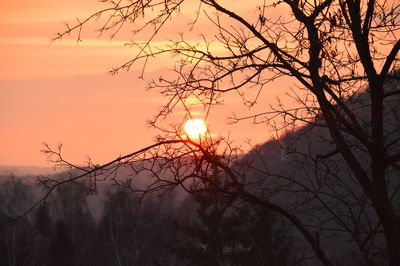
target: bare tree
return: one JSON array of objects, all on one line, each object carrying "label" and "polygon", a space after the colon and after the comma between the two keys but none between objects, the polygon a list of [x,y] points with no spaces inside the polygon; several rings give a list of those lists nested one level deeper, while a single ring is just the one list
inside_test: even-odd
[{"label": "bare tree", "polygon": [[[129,43],[139,49],[136,56],[111,72],[116,73],[135,64],[142,64],[144,73],[147,63],[161,54],[178,54],[174,79],[161,78],[149,82],[150,88],[159,88],[168,101],[151,123],[156,127],[159,119],[171,113],[177,105],[187,106],[188,97],[194,97],[203,103],[208,112],[212,112],[212,106],[218,103],[225,93],[237,92],[249,106],[262,99],[259,92],[268,89],[268,84],[278,78],[288,77],[298,88],[290,94],[300,103],[293,109],[279,104],[274,108],[250,117],[234,117],[235,122],[248,118],[267,123],[280,115],[284,122],[276,127],[287,134],[279,142],[282,156],[296,154],[286,157],[302,164],[304,171],[300,182],[294,173],[272,172],[269,165],[256,168],[250,164],[240,164],[235,156],[236,151],[228,142],[224,153],[216,155],[216,147],[225,141],[206,137],[201,142],[183,138],[180,127],[164,131],[165,135],[155,144],[101,166],[91,165],[72,180],[89,176],[94,184],[100,177],[100,172],[107,173],[108,178],[135,191],[151,191],[180,186],[192,193],[204,189],[203,182],[210,184],[219,192],[269,209],[288,219],[304,238],[324,265],[333,265],[332,259],[325,253],[320,233],[325,220],[316,225],[317,229],[306,224],[303,216],[278,201],[272,201],[270,193],[265,194],[254,192],[255,185],[262,184],[263,189],[268,188],[269,180],[277,180],[282,190],[290,184],[299,186],[289,191],[301,195],[311,195],[351,237],[357,243],[361,253],[365,252],[365,263],[374,264],[370,249],[365,246],[379,231],[383,233],[385,255],[391,265],[400,265],[400,215],[397,206],[399,198],[398,185],[400,150],[399,122],[396,106],[400,92],[397,73],[400,45],[400,4],[395,1],[367,0],[286,0],[273,2],[255,1],[251,15],[231,8],[230,2],[211,0],[190,1],[186,0],[139,0],[104,1],[108,6],[56,35],[55,40],[76,32],[80,41],[83,30],[88,22],[105,16],[106,22],[100,27],[100,33],[111,32],[113,38],[126,24],[134,27],[133,34],[147,36],[147,41]],[[199,20],[208,19],[209,26],[215,30],[211,35],[204,33],[201,41],[193,44],[183,37],[166,47],[156,47],[152,41],[160,35],[168,23],[179,17],[180,11],[186,4],[193,8],[193,2],[197,3],[196,14],[189,28],[195,27]],[[367,215],[352,215],[353,227],[347,227],[348,223],[330,203],[332,198],[351,205],[345,196],[353,193],[357,210],[363,214],[373,210]],[[308,129],[317,129],[308,140],[316,146],[321,139],[330,145],[325,146],[329,151],[322,153],[309,145],[297,146],[293,143]],[[211,164],[220,168],[230,180],[230,186],[221,187],[209,180]],[[123,183],[113,173],[125,164],[132,167],[132,177]],[[56,163],[75,167],[63,159],[60,151],[47,147],[46,151]],[[145,171],[150,172],[154,182],[143,186],[136,186],[134,181]],[[300,123],[309,125],[299,135],[289,133]],[[51,186],[49,192],[65,182],[47,180]],[[245,93],[255,91],[256,97],[248,100]],[[362,237],[358,229],[363,224],[368,224]],[[278,9],[288,13],[281,16],[273,15]],[[256,173],[257,178],[249,178],[248,172]],[[224,49],[213,50],[215,42]],[[306,180],[311,168],[314,176]],[[325,185],[317,188],[313,182],[321,183]],[[330,198],[324,189],[331,189]],[[305,149],[294,151],[294,147]],[[333,189],[341,185],[340,191]],[[367,220],[373,216],[375,220]]]},{"label": "bare tree", "polygon": [[[167,249],[162,245],[167,245],[169,240],[168,232],[172,232],[172,224],[174,212],[173,208],[167,204],[164,199],[158,199],[154,193],[151,197],[142,198],[137,195],[127,193],[121,190],[108,194],[104,207],[104,213],[102,219],[100,220],[97,234],[103,238],[100,241],[108,251],[111,259],[107,264],[118,265],[175,265],[174,257],[162,251]],[[156,257],[153,255],[157,253]]]},{"label": "bare tree", "polygon": [[30,215],[18,220],[14,223],[10,223],[13,219],[17,215],[34,201],[33,190],[28,184],[13,176],[11,176],[7,181],[0,183],[0,244],[2,252],[0,254],[1,258],[0,258],[3,263],[11,266],[20,265],[29,265],[30,261],[34,259],[36,248],[31,243],[38,240],[38,237],[31,223],[32,217]]}]

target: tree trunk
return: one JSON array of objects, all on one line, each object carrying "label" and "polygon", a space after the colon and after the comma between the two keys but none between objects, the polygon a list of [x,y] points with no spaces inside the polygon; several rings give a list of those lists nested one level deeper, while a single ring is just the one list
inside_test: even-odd
[{"label": "tree trunk", "polygon": [[383,226],[386,243],[389,261],[390,266],[400,266],[400,219],[394,212],[393,208],[387,208],[383,209],[377,209],[377,211]]}]

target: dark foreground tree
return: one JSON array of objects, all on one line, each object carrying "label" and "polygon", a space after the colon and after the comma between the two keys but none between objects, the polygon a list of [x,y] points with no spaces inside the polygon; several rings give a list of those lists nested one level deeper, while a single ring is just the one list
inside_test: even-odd
[{"label": "dark foreground tree", "polygon": [[[177,225],[177,230],[183,232],[179,242],[170,249],[192,265],[262,265],[293,265],[291,258],[292,248],[286,225],[277,219],[276,215],[260,207],[245,203],[216,191],[211,187],[207,190],[208,183],[204,183],[204,191],[188,196],[182,205],[189,216],[183,215]],[[218,175],[218,168],[210,180],[220,183],[224,182],[223,177]]]},{"label": "dark foreground tree", "polygon": [[[297,153],[294,165],[311,165],[296,178],[295,172],[276,171],[267,165],[253,172],[253,179],[246,172],[255,168],[249,165],[236,166],[235,149],[226,144],[226,152],[220,156],[215,155],[216,145],[223,142],[207,137],[200,142],[182,138],[179,126],[165,133],[158,143],[99,167],[92,165],[84,170],[83,174],[72,179],[88,176],[93,183],[101,172],[117,180],[113,172],[124,164],[131,164],[133,174],[149,171],[155,181],[147,186],[137,186],[134,175],[123,184],[135,191],[151,191],[179,185],[191,192],[196,192],[196,182],[207,181],[221,193],[261,206],[286,218],[300,233],[324,265],[333,265],[335,260],[324,251],[325,242],[329,237],[331,220],[335,226],[334,231],[347,234],[343,241],[350,238],[355,243],[364,264],[374,264],[377,254],[383,254],[390,265],[400,265],[400,242],[399,185],[400,155],[399,116],[396,112],[400,92],[397,73],[400,45],[400,5],[398,1],[370,0],[315,0],[252,1],[248,10],[234,10],[234,1],[201,0],[195,1],[177,0],[144,0],[104,1],[108,7],[77,23],[58,35],[56,40],[77,31],[79,41],[85,25],[91,20],[106,17],[100,32],[122,33],[125,25],[133,26],[133,38],[147,36],[146,42],[132,42],[131,46],[138,48],[137,56],[114,70],[128,69],[135,63],[143,64],[144,70],[148,61],[162,54],[168,53],[178,55],[174,78],[161,77],[150,82],[150,88],[160,88],[167,102],[152,124],[157,126],[158,119],[171,113],[176,105],[182,104],[188,107],[187,100],[194,97],[203,103],[208,112],[212,112],[211,106],[219,103],[224,93],[237,92],[249,106],[263,101],[261,92],[268,89],[269,83],[279,78],[286,78],[298,88],[290,93],[299,102],[298,106],[289,108],[279,104],[274,108],[252,117],[257,122],[272,122],[279,114],[284,120],[276,129],[287,133],[280,145],[284,159],[292,159],[288,155]],[[189,28],[196,27],[196,23],[208,23],[210,31],[204,32],[201,40],[193,44],[183,36],[166,47],[156,47],[152,41],[163,36],[163,29],[172,21],[179,20],[180,9],[192,9],[195,2],[197,12]],[[307,130],[316,129],[308,140],[306,134],[294,135],[305,137],[309,143],[300,142],[302,150],[293,150],[289,132],[301,123],[308,124]],[[231,181],[229,188],[221,187],[209,180],[211,164],[220,168]],[[46,151],[57,163],[66,164],[59,152],[48,147]],[[272,201],[273,195],[288,192],[297,200],[287,205],[282,200],[284,194]],[[318,208],[325,216],[312,215],[313,207],[310,202],[318,202]],[[281,188],[265,194],[271,183],[279,184]],[[323,140],[327,147],[322,153],[314,148]],[[295,211],[305,206],[309,206],[310,222],[304,212]],[[248,99],[245,94],[253,92],[255,99]],[[51,183],[51,190],[63,183]]]}]

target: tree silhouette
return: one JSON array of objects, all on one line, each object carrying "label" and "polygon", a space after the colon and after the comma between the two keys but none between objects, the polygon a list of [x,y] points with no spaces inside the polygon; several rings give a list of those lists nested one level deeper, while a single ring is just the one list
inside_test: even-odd
[{"label": "tree silhouette", "polygon": [[0,190],[0,245],[2,249],[0,253],[0,261],[7,265],[29,265],[30,261],[35,257],[35,247],[34,242],[38,239],[35,230],[31,224],[31,215],[28,215],[20,219],[14,220],[17,215],[34,201],[33,190],[29,185],[13,175],[9,179],[1,183]]},{"label": "tree silhouette", "polygon": [[175,233],[172,227],[175,211],[165,199],[159,199],[153,195],[150,195],[146,198],[142,198],[135,194],[127,193],[122,190],[118,191],[110,192],[109,191],[104,205],[104,212],[97,229],[97,241],[103,244],[101,251],[108,261],[101,264],[108,265],[176,265],[174,258],[165,246],[172,245],[172,239],[171,234]]},{"label": "tree silhouette", "polygon": [[[269,212],[264,209],[241,202],[235,202],[235,198],[225,196],[211,189],[196,193],[188,197],[185,206],[195,205],[188,210],[191,218],[178,223],[177,227],[183,234],[181,243],[170,248],[181,257],[189,261],[191,265],[291,265],[291,247],[290,238],[284,225],[276,219],[273,213]],[[211,179],[215,182],[223,182],[223,178],[218,175],[218,169],[214,169],[214,173]]]},{"label": "tree silhouette", "polygon": [[[207,138],[201,142],[183,138],[179,126],[170,130],[164,129],[165,136],[159,142],[144,149],[122,157],[102,166],[90,165],[81,176],[74,176],[71,180],[115,170],[123,164],[131,164],[133,173],[151,172],[154,182],[144,188],[133,186],[134,177],[123,184],[135,191],[152,191],[180,185],[193,194],[197,191],[196,186],[188,186],[188,182],[209,182],[217,191],[263,207],[285,217],[300,233],[324,265],[334,264],[324,250],[320,235],[330,230],[324,226],[328,220],[335,220],[357,244],[367,264],[374,263],[375,255],[364,245],[383,231],[383,253],[391,265],[400,265],[400,229],[398,181],[400,153],[399,144],[399,117],[395,110],[400,92],[397,73],[400,45],[398,34],[400,27],[400,5],[395,1],[365,0],[286,0],[269,3],[262,1],[253,4],[253,11],[249,14],[233,8],[230,2],[211,0],[198,0],[197,12],[190,29],[201,19],[208,19],[209,26],[216,30],[210,35],[204,32],[201,41],[194,43],[182,38],[172,42],[166,49],[151,42],[162,33],[168,22],[179,19],[180,10],[193,3],[187,1],[164,0],[104,1],[109,6],[57,34],[56,40],[77,31],[79,41],[85,25],[97,17],[107,17],[100,29],[100,33],[111,32],[113,37],[126,25],[133,25],[136,36],[147,36],[146,41],[129,43],[140,50],[134,58],[113,70],[114,73],[138,63],[143,65],[143,74],[148,61],[162,54],[178,55],[174,78],[162,77],[150,82],[150,88],[160,88],[168,102],[152,122],[156,127],[159,119],[171,113],[178,104],[186,105],[190,97],[197,98],[211,113],[213,104],[218,104],[225,93],[237,92],[249,107],[262,100],[261,91],[268,90],[268,85],[276,79],[285,77],[299,87],[290,93],[299,105],[295,107],[286,107],[281,104],[270,110],[247,117],[259,122],[272,123],[278,115],[284,120],[276,129],[286,137],[279,142],[284,155],[302,165],[300,160],[314,166],[303,171],[299,181],[292,173],[270,173],[269,167],[256,171],[258,176],[251,179],[245,176],[251,165],[235,166],[234,148],[226,142],[226,152],[221,156],[215,156],[216,146],[224,141]],[[306,223],[305,217],[295,211],[295,207],[282,205],[280,201],[274,201],[250,188],[259,181],[268,188],[268,179],[281,186],[281,192],[296,185],[303,189],[289,189],[295,197],[310,199],[303,195],[308,195],[332,217],[313,226]],[[349,194],[356,200],[348,206],[355,204],[362,215],[356,215],[349,207],[353,226],[349,227],[342,210],[328,204],[330,199],[347,202]],[[289,145],[314,128],[320,131],[307,140],[310,148],[321,142],[327,143],[324,153],[317,152],[314,148],[306,149],[306,142],[298,142],[303,150],[294,149]],[[210,165],[216,165],[230,180],[229,188],[222,187],[208,179]],[[71,165],[64,160],[59,151],[47,147],[46,151],[56,163]],[[290,134],[299,124],[308,125],[300,134]],[[256,94],[255,99],[248,99],[245,94],[250,91]],[[50,191],[61,184],[51,183]],[[223,49],[212,49],[215,42]],[[285,12],[284,16],[274,16],[278,12]],[[306,180],[310,172],[318,173]],[[236,122],[247,118],[233,117]],[[332,189],[336,186],[342,186],[342,190]],[[297,201],[297,206],[306,206]],[[363,219],[372,216],[372,221]],[[350,182],[352,187],[345,187]]]},{"label": "tree silhouette", "polygon": [[74,265],[74,249],[72,239],[68,229],[63,221],[57,221],[55,228],[55,232],[50,242],[50,260],[52,264],[63,266]]}]

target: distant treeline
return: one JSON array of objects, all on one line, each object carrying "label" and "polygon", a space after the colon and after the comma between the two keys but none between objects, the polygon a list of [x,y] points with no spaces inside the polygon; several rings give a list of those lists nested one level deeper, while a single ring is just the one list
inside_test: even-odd
[{"label": "distant treeline", "polygon": [[94,195],[89,195],[86,186],[81,183],[68,183],[52,194],[45,202],[23,217],[16,218],[38,200],[45,188],[24,181],[20,178],[2,176],[0,186],[0,265],[50,265],[64,266],[83,265],[127,265],[287,265],[293,265],[291,253],[291,239],[286,225],[268,212],[230,198],[223,197],[211,191],[206,191],[188,196],[182,200],[176,200],[173,191],[163,195],[154,193],[146,195],[127,193],[121,188],[106,187],[101,204],[89,204]]}]

